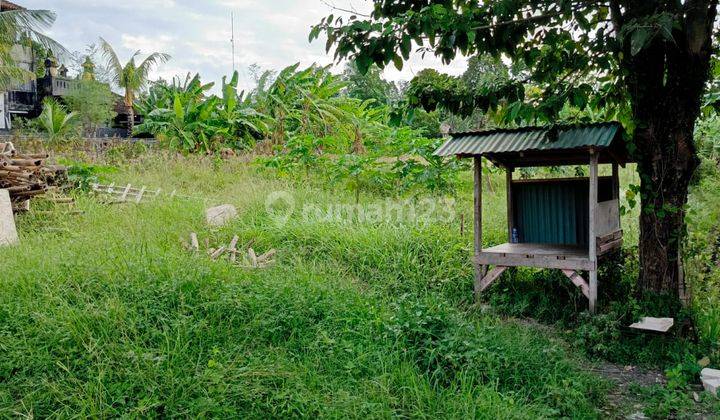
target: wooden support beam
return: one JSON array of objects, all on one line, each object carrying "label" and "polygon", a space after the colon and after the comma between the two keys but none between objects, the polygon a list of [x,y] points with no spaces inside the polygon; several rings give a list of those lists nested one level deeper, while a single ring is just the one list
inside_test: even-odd
[{"label": "wooden support beam", "polygon": [[513,169],[509,167],[506,170],[506,177],[507,213],[508,235],[508,243],[512,243],[512,232],[514,225],[513,208],[512,189],[512,185]]},{"label": "wooden support beam", "polygon": [[612,250],[616,249],[621,248],[623,243],[623,239],[622,238],[602,244],[598,245],[597,250],[597,254],[599,255],[603,255]]},{"label": "wooden support beam", "polygon": [[[474,253],[475,259],[481,253],[482,249],[482,158],[479,156],[474,156]],[[479,301],[479,293],[481,290],[481,284],[483,277],[483,268],[474,259],[475,265],[475,299]]]},{"label": "wooden support beam", "polygon": [[570,279],[572,283],[579,287],[584,295],[589,298],[590,296],[590,289],[589,285],[585,280],[580,274],[573,270],[562,270],[563,273]]},{"label": "wooden support beam", "polygon": [[520,255],[503,254],[483,252],[475,259],[478,266],[489,265],[501,265],[511,267],[528,267],[552,269],[570,269],[575,270],[588,271],[596,269],[596,265],[586,258],[561,258],[557,256],[533,255],[524,256]]},{"label": "wooden support beam", "polygon": [[[612,166],[613,194],[613,199],[619,200],[620,190],[619,169],[618,164],[614,163]],[[618,227],[621,227],[621,219],[620,212],[618,212]]]},{"label": "wooden support beam", "polygon": [[618,230],[613,232],[603,235],[597,237],[597,241],[598,245],[601,245],[610,242],[614,241],[623,237],[623,232],[622,230]]},{"label": "wooden support beam", "polygon": [[[597,265],[597,249],[596,212],[598,204],[598,161],[599,157],[597,153],[591,149],[589,175],[589,239],[589,259],[592,264]],[[597,276],[597,266],[594,270],[590,270],[589,275],[590,277],[588,297],[589,301],[589,309],[591,313],[595,313],[596,308],[598,281]]]},{"label": "wooden support beam", "polygon": [[479,285],[479,289],[475,289],[476,295],[478,295],[485,290],[506,271],[510,267],[501,266],[497,266],[486,275],[481,281]]}]

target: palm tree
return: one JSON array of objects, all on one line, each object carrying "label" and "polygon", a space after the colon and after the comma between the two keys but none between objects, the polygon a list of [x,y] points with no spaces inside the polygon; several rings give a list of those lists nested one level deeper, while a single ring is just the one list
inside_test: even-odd
[{"label": "palm tree", "polygon": [[58,102],[55,99],[49,98],[43,102],[43,110],[37,120],[39,125],[48,135],[48,139],[50,143],[55,143],[65,138],[74,127],[75,122],[77,118],[77,114],[73,112],[68,113],[66,109]]},{"label": "palm tree", "polygon": [[14,85],[31,80],[35,77],[33,72],[18,67],[12,56],[12,46],[25,42],[33,42],[61,54],[66,51],[60,44],[41,33],[41,30],[49,28],[55,20],[55,14],[47,10],[35,10],[20,9],[0,12],[0,92],[7,91]]},{"label": "palm tree", "polygon": [[167,62],[171,57],[167,54],[155,52],[151,54],[138,65],[135,59],[141,54],[139,50],[133,54],[127,63],[123,66],[111,45],[104,39],[100,38],[103,55],[112,73],[113,81],[116,85],[124,90],[124,103],[130,113],[129,123],[131,131],[134,127],[135,117],[133,106],[137,92],[145,88],[149,81],[149,74],[154,66]]}]

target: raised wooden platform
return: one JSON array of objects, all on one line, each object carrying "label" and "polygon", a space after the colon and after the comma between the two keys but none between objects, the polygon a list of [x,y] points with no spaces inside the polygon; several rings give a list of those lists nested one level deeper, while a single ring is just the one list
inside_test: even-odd
[{"label": "raised wooden platform", "polygon": [[549,244],[517,243],[507,243],[482,250],[476,257],[476,263],[482,265],[492,265],[508,267],[515,267],[519,266],[568,270],[578,270],[587,271],[596,270],[596,264],[590,260],[587,247]]}]

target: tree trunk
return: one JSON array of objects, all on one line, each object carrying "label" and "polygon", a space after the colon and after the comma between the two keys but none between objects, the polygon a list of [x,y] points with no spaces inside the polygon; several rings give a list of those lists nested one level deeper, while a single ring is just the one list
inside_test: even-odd
[{"label": "tree trunk", "polygon": [[129,112],[128,120],[129,130],[129,136],[132,137],[133,135],[134,128],[135,124],[135,117],[134,108],[130,105]]},{"label": "tree trunk", "polygon": [[647,128],[638,129],[635,135],[637,144],[642,151],[638,167],[641,179],[641,205],[639,246],[640,260],[640,277],[638,285],[641,292],[649,292],[683,298],[686,292],[681,269],[682,265],[681,245],[685,234],[684,210],[687,203],[689,183],[699,163],[693,149],[685,147],[693,143],[694,117],[690,124],[682,124],[678,127],[678,120],[657,121]]},{"label": "tree trunk", "polygon": [[685,288],[683,283],[681,245],[685,236],[685,209],[690,181],[699,164],[694,142],[694,126],[700,112],[701,101],[710,72],[710,61],[713,53],[712,38],[718,0],[689,0],[683,3],[642,0],[634,0],[626,3],[624,17],[620,12],[619,2],[614,1],[613,21],[618,31],[625,24],[630,25],[637,21],[644,22],[662,13],[673,12],[678,20],[672,30],[672,41],[657,35],[638,52],[632,52],[630,40],[624,41],[621,65],[625,70],[625,81],[632,105],[633,119],[635,123],[634,143],[637,148],[638,171],[641,179],[641,205],[639,246],[640,256],[640,274],[637,291],[642,295],[647,292],[678,298],[685,298]]}]

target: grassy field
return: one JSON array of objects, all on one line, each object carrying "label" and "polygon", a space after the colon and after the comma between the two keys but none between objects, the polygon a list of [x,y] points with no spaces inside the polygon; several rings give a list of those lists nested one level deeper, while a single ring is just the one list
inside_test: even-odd
[{"label": "grassy field", "polygon": [[[143,204],[105,205],[89,195],[78,196],[79,215],[29,213],[19,218],[22,245],[0,252],[0,417],[245,417],[254,418],[311,416],[336,417],[507,418],[569,417],[590,418],[623,414],[606,412],[611,383],[587,369],[593,363],[559,332],[503,316],[491,308],[472,306],[471,234],[460,235],[460,214],[467,215],[467,231],[471,225],[470,179],[465,179],[456,203],[409,200],[402,205],[403,216],[386,222],[367,215],[388,210],[385,198],[363,197],[365,216],[341,214],[355,202],[352,193],[279,179],[240,161],[218,163],[209,159],[164,157],[149,155],[108,175],[109,181],[173,190],[204,199],[163,198]],[[268,269],[252,270],[187,252],[179,242],[193,231],[213,245],[229,242],[234,234],[260,252],[278,249],[277,263]],[[500,242],[505,234],[502,177],[497,175],[497,193],[486,193],[486,244]],[[227,203],[237,206],[241,217],[220,228],[207,228],[204,219],[205,206]],[[276,200],[268,211],[268,196],[291,198],[293,213],[287,218],[280,217],[288,207]],[[560,292],[570,300],[582,302],[569,281]],[[408,215],[412,206],[427,222]],[[631,238],[638,231],[626,216]],[[340,208],[340,216],[328,219],[327,214]]]}]

